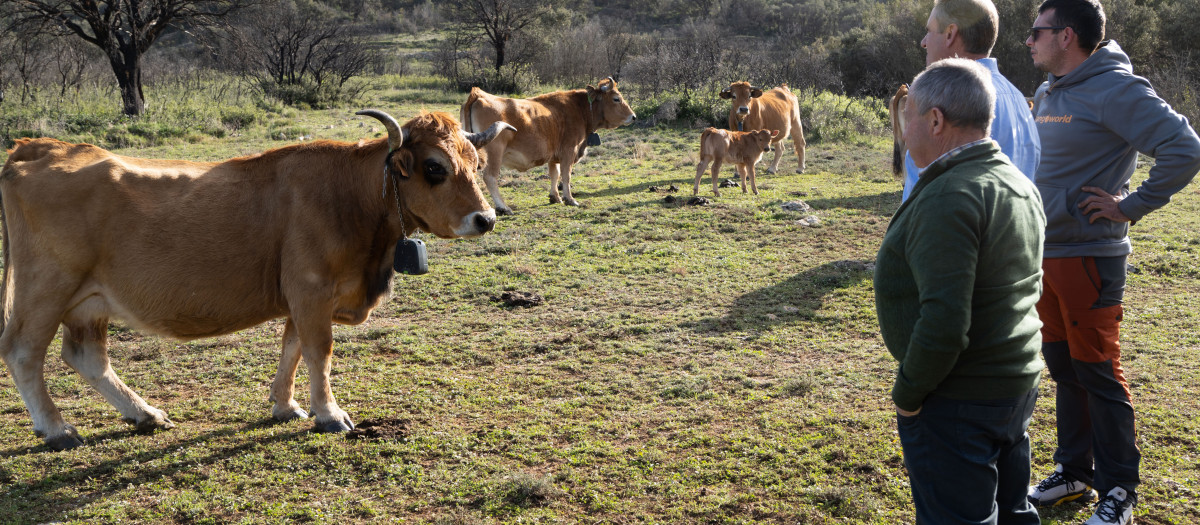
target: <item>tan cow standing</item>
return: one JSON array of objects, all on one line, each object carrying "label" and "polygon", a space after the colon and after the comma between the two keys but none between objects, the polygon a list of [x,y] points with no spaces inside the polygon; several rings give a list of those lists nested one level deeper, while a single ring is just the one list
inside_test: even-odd
[{"label": "tan cow standing", "polygon": [[706,167],[712,162],[711,172],[714,196],[719,196],[718,183],[719,173],[723,162],[735,163],[735,169],[740,176],[743,193],[747,192],[747,177],[754,194],[758,195],[755,176],[756,166],[766,148],[779,133],[775,130],[761,130],[749,132],[728,131],[709,127],[702,133],[701,140],[700,160],[697,165],[693,191],[693,195],[697,195],[700,182]]},{"label": "tan cow standing", "polygon": [[[586,155],[588,137],[600,129],[610,129],[632,123],[637,117],[619,93],[616,82],[610,77],[598,83],[598,87],[549,93],[526,99],[499,97],[474,87],[461,109],[461,119],[466,130],[479,130],[499,121],[511,123],[519,131],[502,133],[483,150],[487,161],[482,174],[498,214],[511,214],[512,210],[503,200],[499,191],[498,182],[501,166],[523,172],[544,164],[548,169],[550,202],[578,206],[571,189],[572,166]],[[562,180],[562,197],[557,189],[560,175]]]},{"label": "tan cow standing", "polygon": [[782,143],[790,136],[793,141],[798,161],[797,173],[803,173],[806,167],[805,158],[806,143],[800,118],[800,106],[797,97],[784,85],[766,92],[746,82],[733,82],[730,86],[720,92],[719,97],[732,100],[729,116],[729,130],[752,131],[764,129],[779,131],[771,143],[774,148],[774,158],[767,173],[776,174],[782,155]]},{"label": "tan cow standing", "polygon": [[893,155],[892,164],[893,174],[900,178],[904,178],[906,145],[903,136],[905,123],[903,113],[908,100],[908,85],[903,83],[889,101],[889,111],[893,134]]},{"label": "tan cow standing", "polygon": [[493,229],[496,218],[476,184],[477,147],[487,144],[505,124],[481,134],[464,134],[450,115],[435,112],[416,117],[402,127],[387,114],[371,109],[362,113],[382,120],[389,138],[349,143],[318,141],[216,163],[142,159],[116,155],[94,146],[47,139],[19,139],[0,173],[4,254],[3,309],[0,352],[32,418],[34,432],[55,450],[83,444],[75,428],[66,422],[48,394],[42,373],[46,351],[61,324],[64,360],[141,432],[173,427],[165,412],[148,404],[120,380],[111,368],[106,346],[109,318],[121,318],[140,330],[185,339],[222,335],[284,316],[282,356],[271,390],[274,418],[284,420],[309,416],[293,399],[294,378],[301,355],[310,373],[310,405],[316,416],[314,430],[339,432],[353,429],[351,418],[337,404],[330,388],[332,324],[360,324],[391,290],[393,255],[402,236],[420,230],[446,238],[479,236]]}]

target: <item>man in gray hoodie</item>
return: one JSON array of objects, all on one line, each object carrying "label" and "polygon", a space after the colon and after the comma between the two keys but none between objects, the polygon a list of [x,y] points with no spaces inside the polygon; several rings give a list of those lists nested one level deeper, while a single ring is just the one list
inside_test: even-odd
[{"label": "man in gray hoodie", "polygon": [[[1042,321],[1043,355],[1052,378],[1056,381],[1057,444],[1054,473],[1028,491],[1030,501],[1042,507],[1070,501],[1089,501],[1096,496],[1093,486],[1103,495],[1086,525],[1131,523],[1139,477],[1140,452],[1135,444],[1134,411],[1120,361],[1119,335],[1127,257],[1131,251],[1129,225],[1166,204],[1200,172],[1200,139],[1186,119],[1172,110],[1143,78],[1133,74],[1130,61],[1115,41],[1103,42],[1105,14],[1098,0],[1047,0],[1041,4],[1027,43],[1035,66],[1050,74],[1035,95],[1035,120],[1042,143],[1042,156],[1035,180],[1042,197],[1047,218],[1043,266],[1043,295],[1037,306]],[[1156,159],[1147,179],[1132,193],[1129,184],[1140,152]]]}]

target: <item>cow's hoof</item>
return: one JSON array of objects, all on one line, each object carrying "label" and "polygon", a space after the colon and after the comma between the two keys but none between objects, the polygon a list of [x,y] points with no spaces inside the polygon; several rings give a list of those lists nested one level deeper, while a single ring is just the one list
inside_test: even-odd
[{"label": "cow's hoof", "polygon": [[768,169],[767,172],[767,174],[773,175],[777,173],[778,172],[774,169]]},{"label": "cow's hoof", "polygon": [[283,422],[299,419],[306,419],[310,416],[306,411],[297,407],[296,408],[280,410],[279,412],[273,411],[273,417],[276,421]]},{"label": "cow's hoof", "polygon": [[571,206],[576,206],[576,207],[580,206],[580,203],[576,201],[576,200],[572,198],[568,198],[563,201],[563,204]]},{"label": "cow's hoof", "polygon": [[549,200],[550,204],[558,204],[563,202],[560,196],[558,195],[553,195],[553,194],[549,196]]},{"label": "cow's hoof", "polygon": [[340,419],[336,419],[331,421],[325,422],[318,421],[314,424],[313,431],[319,433],[344,433],[353,430],[355,427],[351,420],[347,417]]},{"label": "cow's hoof", "polygon": [[148,418],[138,422],[135,426],[136,433],[152,433],[159,430],[166,430],[174,428],[175,424],[165,417],[161,419],[155,418]]},{"label": "cow's hoof", "polygon": [[53,437],[48,437],[44,438],[44,442],[52,449],[58,451],[62,451],[77,448],[83,446],[83,441],[74,427],[70,425],[66,425],[64,429],[64,433]]},{"label": "cow's hoof", "polygon": [[506,207],[496,207],[495,210],[497,216],[513,215],[514,211],[510,208]]}]

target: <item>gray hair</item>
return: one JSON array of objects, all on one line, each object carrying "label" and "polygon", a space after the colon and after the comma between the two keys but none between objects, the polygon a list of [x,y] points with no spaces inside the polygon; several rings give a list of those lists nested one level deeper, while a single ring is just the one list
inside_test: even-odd
[{"label": "gray hair", "polygon": [[936,0],[932,13],[940,31],[944,31],[949,24],[957,25],[966,53],[989,55],[995,45],[999,28],[999,15],[992,0]]},{"label": "gray hair", "polygon": [[935,107],[940,109],[948,122],[957,126],[979,129],[988,135],[993,116],[996,96],[990,73],[987,68],[972,60],[960,58],[948,58],[931,64],[912,81],[909,93],[909,104],[916,104],[917,114],[922,115]]}]

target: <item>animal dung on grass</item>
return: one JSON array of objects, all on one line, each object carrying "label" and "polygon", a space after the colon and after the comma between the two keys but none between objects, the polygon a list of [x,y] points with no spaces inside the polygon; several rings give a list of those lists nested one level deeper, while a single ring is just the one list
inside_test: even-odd
[{"label": "animal dung on grass", "polygon": [[544,301],[540,295],[531,292],[513,291],[507,291],[502,293],[500,298],[506,307],[529,307],[541,305]]}]

